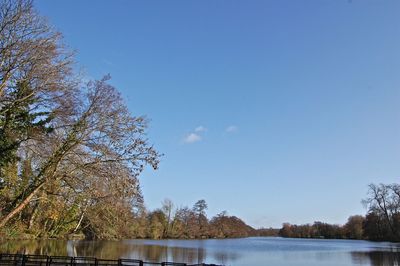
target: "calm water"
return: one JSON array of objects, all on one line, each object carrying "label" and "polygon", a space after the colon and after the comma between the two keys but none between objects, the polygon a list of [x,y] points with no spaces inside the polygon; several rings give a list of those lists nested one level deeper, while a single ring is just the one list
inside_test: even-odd
[{"label": "calm water", "polygon": [[282,266],[294,265],[299,266],[313,266],[330,265],[334,266],[361,265],[381,266],[386,265],[400,265],[400,245],[391,243],[378,243],[366,241],[338,240],[290,239],[261,237],[254,238],[213,240],[132,240],[110,241],[67,241],[57,240],[35,241],[9,241],[0,243],[0,253],[17,253],[80,256],[92,256],[111,259],[122,258],[133,258],[148,261],[171,261],[191,263],[212,263],[228,265],[249,266],[267,265]]}]

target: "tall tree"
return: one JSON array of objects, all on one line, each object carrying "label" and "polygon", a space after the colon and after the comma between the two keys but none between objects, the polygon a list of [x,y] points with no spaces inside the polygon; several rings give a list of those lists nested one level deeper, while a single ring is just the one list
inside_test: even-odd
[{"label": "tall tree", "polygon": [[15,204],[10,212],[1,219],[0,226],[4,226],[5,223],[18,213],[42,190],[48,191],[50,187],[55,186],[82,195],[86,198],[84,205],[92,205],[104,198],[124,199],[128,201],[140,195],[137,177],[143,169],[144,165],[149,164],[156,169],[158,162],[158,153],[147,142],[145,136],[146,120],[142,117],[131,117],[118,92],[104,80],[90,83],[85,91],[80,96],[81,101],[77,103],[74,115],[66,116],[61,119],[56,117],[53,122],[54,132],[48,136],[24,147],[33,154],[38,167],[35,172],[34,177],[35,182],[30,185],[26,193]]},{"label": "tall tree", "polygon": [[[54,235],[64,232],[84,230],[102,236],[107,234],[104,229],[110,228],[127,221],[124,217],[133,216],[133,205],[137,209],[143,202],[137,177],[147,164],[157,169],[159,153],[147,142],[146,133],[147,122],[144,117],[131,115],[116,89],[107,83],[108,78],[82,85],[72,71],[72,55],[61,42],[61,34],[53,30],[42,17],[37,14],[30,0],[5,0],[0,2],[0,228],[4,227],[10,220],[18,216],[20,221],[24,222],[29,230],[36,228],[43,233]],[[100,221],[97,214],[103,217]]]},{"label": "tall tree", "polygon": [[66,50],[61,42],[61,35],[50,27],[43,18],[34,11],[31,0],[5,0],[0,2],[0,178],[4,179],[4,166],[17,160],[17,150],[22,143],[32,138],[38,133],[44,133],[51,130],[47,125],[56,113],[60,103],[70,97],[71,87],[71,53]]},{"label": "tall tree", "polygon": [[170,237],[170,234],[171,228],[173,225],[173,218],[172,220],[173,214],[174,205],[173,202],[169,199],[164,199],[163,203],[162,201],[162,205],[161,209],[163,212],[166,218],[165,220],[166,224],[164,227],[164,234],[166,237]]},{"label": "tall tree", "polygon": [[206,216],[206,210],[208,207],[206,201],[203,199],[201,199],[196,202],[193,207],[193,211],[196,213],[198,225],[198,231],[196,234],[196,236],[197,238],[204,237],[208,234],[207,229],[208,224],[208,220]]},{"label": "tall tree", "polygon": [[383,238],[389,240],[400,240],[400,226],[399,222],[400,210],[400,184],[369,184],[368,198],[362,202],[367,206],[369,215],[367,215],[367,221],[369,230],[367,232],[371,231],[371,225],[372,221],[380,227],[379,232],[386,232]]},{"label": "tall tree", "polygon": [[204,199],[200,199],[202,200],[199,200],[194,204],[193,209],[194,212],[197,213],[198,216],[202,216],[201,215],[205,216],[206,213],[204,212],[206,211],[208,207],[206,201]]},{"label": "tall tree", "polygon": [[363,225],[365,221],[365,217],[364,217],[360,215],[349,216],[347,223],[345,225],[346,236],[351,239],[362,239],[364,234],[363,227]]}]

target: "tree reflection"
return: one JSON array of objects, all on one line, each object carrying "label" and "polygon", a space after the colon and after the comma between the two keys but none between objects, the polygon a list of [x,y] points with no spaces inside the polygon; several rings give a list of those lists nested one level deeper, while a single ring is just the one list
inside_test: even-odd
[{"label": "tree reflection", "polygon": [[219,251],[214,253],[214,258],[217,262],[218,263],[223,265],[227,264],[236,260],[240,257],[238,253],[228,252],[223,252]]},{"label": "tree reflection", "polygon": [[166,243],[154,244],[145,243],[145,241],[91,241],[79,240],[75,241],[71,240],[67,241],[61,240],[46,240],[42,241],[9,241],[0,243],[0,253],[47,255],[52,256],[69,256],[74,257],[78,256],[89,257],[93,257],[105,259],[132,258],[152,262],[169,261],[182,262],[194,264],[198,264],[206,262],[207,256],[205,249],[202,247],[182,247],[170,246]]},{"label": "tree reflection", "polygon": [[357,264],[364,265],[369,264],[372,266],[387,266],[400,265],[400,254],[399,250],[395,250],[391,251],[382,251],[360,252],[353,252],[351,253],[353,262]]},{"label": "tree reflection", "polygon": [[12,241],[0,242],[0,253],[25,254],[29,254],[40,255],[45,254],[51,256],[65,256],[69,254],[67,254],[66,245],[67,241],[53,240],[22,240],[18,241]]}]

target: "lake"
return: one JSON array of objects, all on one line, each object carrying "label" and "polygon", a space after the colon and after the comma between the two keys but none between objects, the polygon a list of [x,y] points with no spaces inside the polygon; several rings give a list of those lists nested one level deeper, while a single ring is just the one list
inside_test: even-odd
[{"label": "lake", "polygon": [[352,240],[299,239],[267,237],[253,237],[251,238],[234,239],[184,240],[132,240],[110,241],[60,240],[22,241],[4,241],[0,243],[0,253],[17,253],[80,256],[91,256],[110,259],[127,258],[140,259],[146,261],[170,261],[192,263],[211,263],[227,265],[248,266],[259,266],[263,265],[286,266],[290,265],[303,266],[319,266],[324,265],[341,266],[356,265],[387,266],[400,265],[400,244],[384,242],[376,242]]}]

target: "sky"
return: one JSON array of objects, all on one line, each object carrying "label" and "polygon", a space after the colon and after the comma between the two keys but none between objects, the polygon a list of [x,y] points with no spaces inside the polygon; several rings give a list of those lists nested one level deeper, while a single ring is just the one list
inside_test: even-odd
[{"label": "sky", "polygon": [[121,0],[71,1],[36,0],[35,5],[40,14],[46,16],[51,24],[64,34],[64,42],[76,52],[77,68],[89,79],[99,79],[108,72],[112,77],[111,82],[121,93],[133,115],[146,115],[149,120],[148,139],[163,155],[159,170],[146,169],[140,177],[146,208],[157,209],[165,198],[171,199],[177,207],[192,206],[198,199],[206,199],[209,217],[225,210],[255,227],[280,227],[283,222],[302,224],[317,221],[344,224],[350,215],[367,213],[360,201],[367,196],[368,184],[400,182],[400,0],[309,0],[305,1],[267,0],[138,1]]}]

